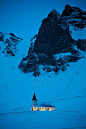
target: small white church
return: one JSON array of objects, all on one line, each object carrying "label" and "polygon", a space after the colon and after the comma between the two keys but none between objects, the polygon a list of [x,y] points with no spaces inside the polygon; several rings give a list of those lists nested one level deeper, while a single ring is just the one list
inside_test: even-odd
[{"label": "small white church", "polygon": [[36,93],[34,93],[32,101],[32,104],[31,111],[55,111],[55,106],[51,105],[51,104],[46,102],[42,102],[39,104],[38,105],[37,100],[35,94]]}]

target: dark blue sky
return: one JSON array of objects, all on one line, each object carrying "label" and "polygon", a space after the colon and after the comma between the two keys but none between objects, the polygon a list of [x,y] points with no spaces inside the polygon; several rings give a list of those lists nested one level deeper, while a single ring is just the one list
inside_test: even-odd
[{"label": "dark blue sky", "polygon": [[42,21],[52,9],[55,9],[61,14],[63,10],[64,9],[66,4],[70,4],[68,5],[79,7],[85,11],[86,11],[86,0],[0,0],[0,31],[3,32],[12,32],[19,36],[23,38],[30,38],[34,36],[37,33]]}]

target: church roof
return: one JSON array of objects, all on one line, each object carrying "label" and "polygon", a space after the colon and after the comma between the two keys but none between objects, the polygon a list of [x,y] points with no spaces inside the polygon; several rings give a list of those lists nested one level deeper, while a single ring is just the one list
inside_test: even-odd
[{"label": "church roof", "polygon": [[34,105],[34,107],[56,107],[50,104],[51,103],[42,102],[37,105]]}]

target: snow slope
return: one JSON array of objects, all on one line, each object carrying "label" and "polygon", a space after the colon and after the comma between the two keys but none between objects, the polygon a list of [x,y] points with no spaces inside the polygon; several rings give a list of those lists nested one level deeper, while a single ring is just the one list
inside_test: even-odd
[{"label": "snow slope", "polygon": [[78,28],[74,29],[74,27],[70,25],[69,28],[72,33],[71,35],[73,39],[77,40],[80,39],[86,39],[86,28],[80,29],[76,29]]},{"label": "snow slope", "polygon": [[[30,129],[36,128],[37,129],[43,128],[48,129],[56,128],[54,129],[61,128],[86,128],[86,53],[82,52],[82,59],[78,60],[78,62],[74,63],[70,63],[70,66],[68,66],[67,70],[63,72],[61,70],[56,76],[54,72],[49,73],[43,72],[41,67],[40,65],[40,69],[43,73],[38,77],[35,78],[32,73],[25,74],[18,70],[18,65],[20,60],[27,49],[27,45],[23,47],[24,41],[20,41],[22,42],[17,46],[20,48],[18,52],[17,56],[8,58],[4,57],[0,50],[0,54],[1,59],[0,68],[0,129]],[[31,112],[31,107],[32,103],[31,101],[34,91],[35,91],[38,102],[49,102],[54,105],[55,105],[55,111],[49,112]]]},{"label": "snow slope", "polygon": [[[32,73],[25,74],[17,68],[22,58],[26,56],[28,52],[29,44],[27,39],[20,42],[17,47],[18,51],[16,55],[17,56],[11,57],[12,56],[5,57],[3,53],[2,52],[2,48],[3,50],[4,46],[0,41],[0,60],[1,58],[0,67],[0,129],[53,129],[70,129],[75,128],[82,129],[86,128],[86,52],[80,51],[81,53],[82,58],[76,62],[69,63],[69,67],[68,65],[66,70],[64,72],[60,70],[57,75],[53,72],[48,73],[42,70],[43,65],[40,66],[41,75],[38,77],[34,77]],[[50,111],[42,112],[38,111],[36,112],[32,112],[31,109],[32,103],[32,99],[34,92],[35,92],[38,102],[50,102],[51,104],[55,106],[55,111],[49,112]],[[72,36],[74,40],[82,39],[86,39],[86,28],[82,29],[78,29],[78,30],[72,26],[70,26],[70,31]],[[56,56],[56,58],[62,57],[62,58],[66,55],[62,53],[55,55]],[[65,54],[70,55],[70,52]]]}]

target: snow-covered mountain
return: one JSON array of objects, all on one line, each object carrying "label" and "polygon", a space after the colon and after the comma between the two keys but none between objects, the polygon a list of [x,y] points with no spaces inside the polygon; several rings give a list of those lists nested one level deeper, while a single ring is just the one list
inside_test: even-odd
[{"label": "snow-covered mountain", "polygon": [[[74,26],[74,29],[78,27],[78,29],[81,28],[79,29],[85,28],[86,16],[86,12],[84,12],[80,9],[75,7],[72,7],[68,5],[66,5],[64,10],[61,16],[60,15],[54,8],[42,22],[41,26],[40,26],[38,34],[31,39],[31,43],[27,56],[22,59],[20,63],[19,67],[24,73],[33,72],[34,72],[34,76],[39,76],[41,72],[40,71],[39,69],[40,65],[43,65],[43,70],[48,72],[55,71],[55,73],[58,73],[60,69],[61,71],[66,70],[66,69],[69,64],[69,62],[75,62],[79,59],[81,59],[80,53],[79,49],[82,50],[86,51],[86,40],[77,40],[73,38],[71,34],[73,30],[70,30],[71,26]],[[68,21],[74,18],[76,20],[76,25],[73,19],[71,23]],[[63,56],[64,54],[64,57],[59,56],[59,55],[61,52]],[[82,27],[78,25],[82,23],[83,27]],[[76,26],[77,23],[78,26]],[[78,17],[78,22],[77,20]],[[33,40],[34,38],[34,42]]]},{"label": "snow-covered mountain", "polygon": [[[29,48],[28,55],[27,52],[27,46],[30,45],[25,45],[25,40],[18,38],[12,34],[7,34],[1,33],[0,40],[1,47],[0,54],[1,59],[0,68],[0,128],[3,129],[31,129],[35,128],[38,129],[50,129],[69,128],[67,129],[76,128],[82,128],[80,129],[86,128],[86,54],[85,41],[85,37],[80,40],[73,38],[75,31],[77,32],[79,31],[82,33],[83,29],[80,30],[78,29],[74,30],[73,26],[67,22],[67,20],[62,19],[60,15],[56,10],[52,10],[48,15],[48,17],[42,21],[42,24],[37,35],[36,35],[31,39],[31,43]],[[55,106],[55,111],[49,112],[31,112],[32,98],[35,91],[38,103],[43,102],[49,102]],[[8,48],[9,44],[6,39],[7,39],[12,43],[10,44],[16,44],[10,37],[16,38],[17,42],[18,43],[16,46],[18,50],[16,55],[14,51],[13,45],[10,48],[16,56],[11,56],[6,50],[4,54],[2,51],[6,48]],[[23,69],[27,64],[27,70],[29,66],[30,72],[26,74],[19,70],[18,66],[19,66],[22,58]],[[37,70],[38,77],[33,76],[35,70]],[[64,46],[59,45],[59,52],[57,46],[58,45],[58,44],[64,43]],[[53,62],[56,65],[52,65]],[[51,24],[51,28],[49,31],[50,26]],[[42,40],[41,45],[39,44]],[[72,34],[69,32],[72,31]],[[19,44],[18,42],[21,41]],[[57,41],[57,45],[56,44],[55,44]],[[45,42],[47,45],[46,47]],[[5,37],[7,38],[2,38]],[[48,47],[49,44],[49,49]]]}]

